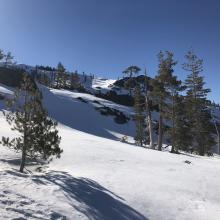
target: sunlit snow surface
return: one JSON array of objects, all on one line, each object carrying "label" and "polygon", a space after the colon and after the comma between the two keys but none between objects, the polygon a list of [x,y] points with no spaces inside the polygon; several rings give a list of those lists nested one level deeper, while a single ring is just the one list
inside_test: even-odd
[{"label": "sunlit snow surface", "polygon": [[[137,147],[131,144],[123,144],[116,139],[118,135],[132,135],[134,128],[133,122],[123,125],[115,124],[111,117],[102,116],[94,108],[93,99],[98,99],[93,96],[61,90],[52,90],[42,87],[43,94],[45,98],[44,102],[51,116],[60,122],[59,127],[60,135],[62,136],[61,147],[65,151],[60,159],[54,159],[50,165],[44,165],[41,172],[35,171],[37,165],[29,161],[27,168],[33,174],[19,174],[18,169],[20,155],[3,147],[0,147],[0,219],[61,219],[80,220],[84,219],[95,220],[204,220],[220,220],[220,160],[217,156],[208,158],[190,155],[176,155],[165,152],[159,152]],[[0,117],[0,131],[2,136],[13,136],[1,112]],[[89,102],[84,104],[76,98],[81,96]],[[124,112],[130,113],[131,109],[126,107],[121,107]],[[103,100],[103,104],[113,105],[113,103]],[[97,100],[102,103],[102,99]],[[120,104],[115,107],[120,108]],[[3,105],[1,100],[1,109]]]}]

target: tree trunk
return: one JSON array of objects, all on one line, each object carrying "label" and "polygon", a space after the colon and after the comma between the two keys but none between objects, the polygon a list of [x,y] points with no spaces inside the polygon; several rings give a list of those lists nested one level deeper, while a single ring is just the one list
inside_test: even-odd
[{"label": "tree trunk", "polygon": [[159,129],[158,134],[159,132],[158,137],[158,150],[161,151],[162,149],[162,144],[163,134],[163,130],[162,125],[163,127],[162,122],[163,124],[163,119],[161,114],[160,112],[159,121]]},{"label": "tree trunk", "polygon": [[211,111],[211,114],[214,124],[216,131],[217,138],[218,142],[218,153],[220,156],[220,135],[216,121]]},{"label": "tree trunk", "polygon": [[[130,80],[129,85],[131,82],[131,81],[133,74],[132,70],[130,71],[129,80]],[[129,87],[129,95],[132,96],[132,89],[130,84]]]},{"label": "tree trunk", "polygon": [[171,137],[172,141],[171,145],[172,145],[171,149],[171,153],[175,153],[176,152],[175,145],[175,115],[174,100],[174,96],[172,96],[172,139]]},{"label": "tree trunk", "polygon": [[25,166],[26,158],[26,152],[27,138],[27,127],[25,123],[24,128],[24,137],[22,150],[22,154],[20,168],[20,172],[24,173],[23,172]]},{"label": "tree trunk", "polygon": [[[22,154],[20,168],[20,172],[22,172],[23,173],[25,165],[26,159],[26,153],[27,137],[27,128],[28,114],[26,109],[25,108],[24,122],[23,127],[24,125],[24,134],[23,139]],[[24,103],[26,106],[27,98],[27,90],[25,93],[24,99]]]},{"label": "tree trunk", "polygon": [[[220,155],[220,134],[219,134],[219,131],[218,131],[218,154]],[[218,129],[217,129],[218,130]]]},{"label": "tree trunk", "polygon": [[8,59],[6,57],[4,67],[7,68],[8,63]]},{"label": "tree trunk", "polygon": [[154,145],[153,136],[153,130],[152,121],[152,117],[149,104],[149,98],[147,93],[146,95],[146,105],[147,117],[147,121],[149,133],[149,137],[150,141],[149,145],[151,149],[155,149]]},{"label": "tree trunk", "polygon": [[56,71],[55,76],[55,80],[56,84],[55,88],[59,89],[58,88],[59,84],[58,73]]},{"label": "tree trunk", "polygon": [[23,173],[25,165],[26,159],[26,148],[25,143],[22,149],[22,155],[20,167],[20,172]]},{"label": "tree trunk", "polygon": [[200,145],[199,150],[199,154],[200,156],[204,156],[205,154],[205,147],[202,145]]}]

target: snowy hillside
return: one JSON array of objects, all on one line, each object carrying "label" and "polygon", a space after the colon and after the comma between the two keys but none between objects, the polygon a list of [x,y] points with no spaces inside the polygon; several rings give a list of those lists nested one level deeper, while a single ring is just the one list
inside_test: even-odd
[{"label": "snowy hillside", "polygon": [[[41,86],[44,98],[44,103],[48,110],[51,117],[59,121],[59,131],[62,138],[61,147],[64,151],[60,159],[54,159],[51,164],[40,165],[33,161],[29,161],[27,167],[30,171],[25,174],[17,173],[20,155],[1,146],[0,151],[0,219],[36,219],[119,220],[220,220],[220,193],[219,189],[220,179],[220,158],[216,156],[208,158],[190,155],[178,155],[150,150],[119,142],[118,138],[124,135],[132,136],[134,132],[134,122],[130,119],[128,123],[122,124],[115,123],[113,116],[102,115],[96,108],[101,106],[112,108],[124,113],[128,117],[132,115],[132,109],[88,94],[78,93],[63,90],[49,89]],[[12,136],[12,132],[2,114],[0,112],[0,131],[2,136]],[[12,95],[13,90],[1,85],[0,92],[7,95]],[[3,101],[1,101],[0,108],[4,109]],[[100,80],[94,87],[101,86]],[[102,81],[104,89],[107,82]]]},{"label": "snowy hillside", "polygon": [[119,110],[128,116],[132,114],[132,109],[124,106],[118,105],[106,100],[98,98],[92,95],[62,90],[51,89],[51,90],[43,86],[42,90],[45,98],[44,102],[49,112],[51,117],[63,124],[69,127],[91,134],[112,139],[117,139],[117,138],[125,135],[132,136],[134,132],[134,123],[131,119],[125,124],[118,124],[114,122],[113,117],[101,115],[102,114],[94,108],[103,106]]}]

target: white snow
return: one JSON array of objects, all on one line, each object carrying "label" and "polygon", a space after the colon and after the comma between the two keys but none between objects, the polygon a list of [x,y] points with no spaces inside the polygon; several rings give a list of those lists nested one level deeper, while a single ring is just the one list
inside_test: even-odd
[{"label": "white snow", "polygon": [[[76,99],[80,97],[89,102],[93,105],[96,106],[100,107],[101,106],[105,106],[119,110],[129,115],[132,115],[133,113],[133,108],[114,103],[114,102],[100,98],[99,98],[95,96],[90,94],[74,92],[70,91],[63,90],[51,89],[50,92],[51,92],[57,96],[62,98],[65,99]],[[95,101],[97,102],[94,102]]]},{"label": "white snow", "polygon": [[111,79],[106,79],[98,77],[97,77],[93,79],[92,84],[92,88],[94,88],[94,89],[98,87],[105,89],[109,89],[109,85],[110,86],[117,80]]},{"label": "white snow", "polygon": [[9,88],[8,88],[5,86],[0,84],[0,93],[6,96],[9,96],[13,94],[13,91]]},{"label": "white snow", "polygon": [[[119,142],[116,138],[117,134],[132,135],[133,129],[133,124],[118,125],[114,123],[111,117],[102,116],[94,108],[92,102],[98,98],[89,95],[70,92],[62,90],[50,90],[44,87],[42,89],[45,98],[44,102],[47,107],[51,117],[59,121],[59,132],[62,137],[61,146],[64,151],[60,159],[54,159],[51,164],[42,166],[42,172],[37,172],[36,168],[41,166],[29,161],[27,168],[33,173],[21,174],[18,171],[20,154],[0,146],[0,219],[39,219],[102,220],[210,220],[220,220],[220,158],[216,156],[208,158],[191,155],[178,155],[150,150]],[[12,133],[1,112],[0,117],[0,131],[2,136],[12,136]],[[111,106],[114,104],[105,100],[98,99],[102,104]],[[76,98],[81,96],[90,103],[83,103]],[[116,105],[114,106],[126,112],[131,110]]]},{"label": "white snow", "polygon": [[[120,134],[119,136],[123,136],[125,135],[129,136],[133,136],[134,132],[134,123],[131,119],[127,124],[116,124],[112,116],[105,116],[101,115],[99,111],[95,110],[97,103],[92,102],[95,100],[99,102],[103,105],[117,109],[125,113],[126,114],[130,114],[132,110],[129,107],[118,105],[112,102],[98,98],[88,94],[75,93],[70,91],[52,89],[50,90],[45,87],[41,87],[45,98],[44,102],[49,112],[51,117],[63,124],[70,127],[87,133],[102,137],[113,139],[118,139],[118,136],[119,135],[114,135],[114,132]],[[85,103],[77,99],[79,96],[89,102]]]}]

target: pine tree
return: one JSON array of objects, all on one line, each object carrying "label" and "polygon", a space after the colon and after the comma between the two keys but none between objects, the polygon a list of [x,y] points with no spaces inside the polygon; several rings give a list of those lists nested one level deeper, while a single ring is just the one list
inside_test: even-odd
[{"label": "pine tree", "polygon": [[67,83],[68,79],[70,78],[66,71],[65,70],[62,76],[62,88],[67,89],[68,88]]},{"label": "pine tree", "polygon": [[171,141],[171,147],[172,145],[171,152],[172,153],[177,153],[179,148],[177,142],[179,143],[181,141],[177,139],[179,138],[177,132],[178,120],[181,120],[181,113],[183,113],[183,110],[179,108],[179,106],[183,107],[182,103],[179,101],[183,99],[181,99],[180,92],[181,92],[186,88],[183,86],[181,81],[177,79],[177,77],[172,74],[173,70],[171,70],[170,73],[169,77],[167,79],[167,84],[165,89],[166,89],[169,99],[169,104],[167,104],[167,109],[165,115],[166,119],[170,121],[171,123],[169,130],[168,128],[169,132]]},{"label": "pine tree", "polygon": [[64,88],[66,85],[66,76],[65,69],[62,63],[60,61],[57,66],[56,75],[55,73],[55,78],[56,88],[61,89],[59,88]]},{"label": "pine tree", "polygon": [[5,67],[7,67],[10,63],[11,65],[14,58],[11,53],[12,52],[9,52],[4,56],[5,60]]},{"label": "pine tree", "polygon": [[146,69],[145,72],[145,100],[146,116],[146,122],[148,127],[149,139],[149,147],[152,149],[156,148],[154,147],[153,130],[152,115],[151,111],[150,92],[150,84],[148,79],[147,76]]},{"label": "pine tree", "polygon": [[20,88],[16,90],[13,98],[7,100],[6,104],[10,111],[8,112],[4,112],[5,117],[8,122],[12,127],[11,129],[20,133],[20,136],[12,139],[11,140],[7,137],[2,137],[2,144],[9,147],[22,152],[20,168],[20,172],[23,172],[25,165],[27,157],[32,158],[40,158],[46,160],[50,160],[53,155],[59,158],[62,151],[59,147],[60,139],[61,139],[58,135],[58,130],[56,129],[57,123],[48,118],[46,110],[42,107],[42,95],[33,80],[26,74],[25,74]]},{"label": "pine tree", "polygon": [[3,50],[0,49],[0,61],[4,58],[5,54],[4,56]]},{"label": "pine tree", "polygon": [[166,113],[168,106],[167,102],[169,98],[170,92],[169,90],[171,85],[171,81],[173,80],[173,75],[172,75],[174,71],[173,68],[176,64],[176,61],[173,60],[173,55],[172,53],[167,51],[166,54],[166,58],[163,52],[160,52],[158,55],[159,63],[159,67],[158,74],[153,82],[153,85],[154,89],[152,93],[155,103],[158,105],[159,109],[159,120],[158,125],[159,123],[158,136],[158,150],[161,151],[162,149],[162,145],[164,133],[164,118],[166,117]]},{"label": "pine tree", "polygon": [[166,95],[164,87],[162,83],[156,78],[152,81],[153,91],[151,92],[151,96],[154,104],[158,106],[159,113],[158,126],[158,141],[157,146],[158,144],[158,150],[161,151],[162,149],[162,143],[164,131],[163,120],[163,115],[165,106],[165,102],[164,102]]},{"label": "pine tree", "polygon": [[204,88],[205,83],[202,75],[201,74],[203,70],[203,60],[199,59],[193,52],[194,51],[189,51],[185,57],[187,61],[183,66],[184,70],[188,71],[190,75],[188,75],[185,83],[187,88],[187,96],[188,114],[188,118],[191,123],[191,132],[193,136],[193,139],[196,150],[198,151],[200,155],[204,155],[213,146],[215,142],[212,135],[213,128],[212,119],[210,111],[207,107],[207,95],[211,90]]},{"label": "pine tree", "polygon": [[218,144],[217,149],[219,155],[220,153],[220,134],[219,127],[217,122],[217,118],[214,114],[214,112],[212,108],[213,108],[213,104],[215,108],[217,108],[217,104],[215,103],[213,103],[211,107],[209,108],[211,108],[210,111],[212,117],[212,121],[213,121],[216,133],[217,139],[217,146]]},{"label": "pine tree", "polygon": [[171,142],[172,147],[171,151],[172,153],[176,153],[180,150],[187,151],[189,151],[190,147],[192,144],[192,136],[190,132],[189,133],[190,128],[190,124],[187,117],[187,104],[185,100],[185,97],[180,95],[176,95],[174,98],[174,114],[170,115],[175,117],[172,118],[173,122],[170,130],[170,134],[172,143]]},{"label": "pine tree", "polygon": [[138,74],[141,70],[138,66],[130,66],[124,70],[123,73],[124,75],[129,77],[130,78],[134,77],[133,76]]},{"label": "pine tree", "polygon": [[127,68],[123,71],[123,74],[128,77],[127,82],[126,80],[125,86],[128,90],[129,88],[129,93],[131,97],[132,90],[131,92],[132,88],[132,78],[133,76],[138,74],[141,70],[138,66],[131,66]]},{"label": "pine tree", "polygon": [[73,89],[71,90],[75,89],[79,86],[79,82],[80,82],[79,76],[77,71],[74,72],[76,73],[72,73],[70,77],[70,89]]},{"label": "pine tree", "polygon": [[134,105],[135,115],[136,131],[135,140],[138,145],[143,146],[144,143],[146,138],[145,133],[145,129],[144,120],[145,116],[143,114],[144,101],[141,94],[141,90],[139,85],[137,83],[136,89],[135,87],[134,98]]}]

